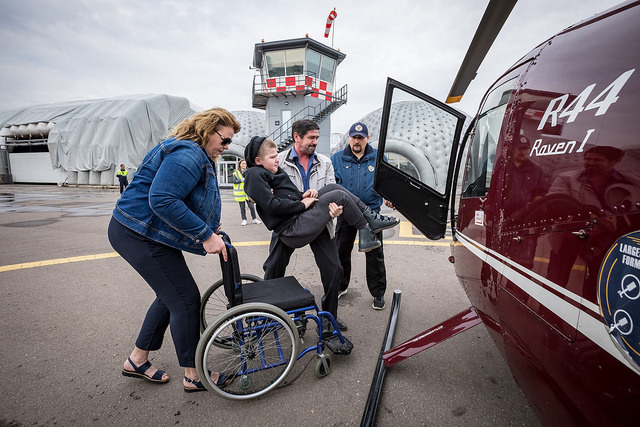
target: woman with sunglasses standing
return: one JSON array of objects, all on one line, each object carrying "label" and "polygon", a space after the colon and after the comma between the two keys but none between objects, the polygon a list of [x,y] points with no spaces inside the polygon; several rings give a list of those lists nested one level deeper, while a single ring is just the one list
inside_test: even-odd
[{"label": "woman with sunglasses standing", "polygon": [[[218,234],[221,214],[221,198],[213,162],[227,149],[233,137],[240,129],[240,124],[230,112],[221,108],[214,108],[195,115],[178,124],[167,140],[160,143],[146,155],[129,186],[117,203],[109,226],[108,235],[112,246],[142,277],[155,292],[156,298],[148,309],[133,350],[123,367],[122,374],[155,383],[166,383],[170,378],[165,372],[157,369],[149,363],[149,352],[160,349],[166,329],[169,325],[180,366],[184,368],[183,386],[186,392],[206,390],[198,378],[195,367],[195,354],[200,332],[199,316],[200,304],[199,289],[187,266],[182,251],[203,255],[221,253],[226,261],[226,247]],[[212,380],[221,386],[231,380],[222,373],[211,372]]]}]

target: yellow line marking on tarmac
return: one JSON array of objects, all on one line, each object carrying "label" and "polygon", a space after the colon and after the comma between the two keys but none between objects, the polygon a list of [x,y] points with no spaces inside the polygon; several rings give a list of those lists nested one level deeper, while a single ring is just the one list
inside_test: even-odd
[{"label": "yellow line marking on tarmac", "polygon": [[[24,263],[0,266],[0,272],[4,272],[25,269],[77,262],[88,261],[102,259],[113,258],[121,256],[116,252],[110,252],[106,253],[55,259]],[[392,240],[391,240],[384,239],[384,245],[428,246],[449,246],[451,239],[437,242],[433,241]],[[237,247],[262,246],[267,246],[271,243],[268,241],[249,241],[245,242],[234,242],[233,245]]]},{"label": "yellow line marking on tarmac", "polygon": [[426,239],[426,236],[425,236],[421,234],[413,234],[413,225],[408,221],[401,221],[399,225],[399,229],[398,236],[404,238],[417,238]]},{"label": "yellow line marking on tarmac", "polygon": [[232,242],[233,246],[241,247],[246,246],[268,246],[270,243],[270,241],[251,241],[247,242]]},{"label": "yellow line marking on tarmac", "polygon": [[121,256],[116,252],[81,256],[55,259],[33,262],[9,265],[4,266],[0,266],[0,272],[10,271],[24,269],[53,265],[75,262],[86,261],[100,259],[111,258]]}]

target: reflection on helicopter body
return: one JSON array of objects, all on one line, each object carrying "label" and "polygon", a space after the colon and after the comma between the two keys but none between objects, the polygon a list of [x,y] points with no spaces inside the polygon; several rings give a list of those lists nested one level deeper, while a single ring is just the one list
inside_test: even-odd
[{"label": "reflection on helicopter body", "polygon": [[[557,175],[549,190],[549,195],[559,194],[571,197],[564,203],[570,203],[571,199],[578,205],[580,210],[593,219],[593,227],[590,232],[590,245],[576,246],[574,239],[560,239],[550,254],[548,273],[549,278],[558,284],[565,285],[569,279],[569,275],[577,257],[600,257],[609,245],[601,243],[609,240],[601,238],[612,233],[624,234],[630,231],[625,217],[618,214],[630,209],[635,203],[640,202],[640,187],[634,180],[616,170],[616,165],[623,159],[624,151],[613,146],[594,146],[585,151],[582,169]],[[587,250],[591,253],[580,253]]]}]

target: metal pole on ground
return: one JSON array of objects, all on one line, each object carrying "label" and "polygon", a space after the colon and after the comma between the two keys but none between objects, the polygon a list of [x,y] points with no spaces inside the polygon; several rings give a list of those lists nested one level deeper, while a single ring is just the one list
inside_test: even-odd
[{"label": "metal pole on ground", "polygon": [[371,385],[365,408],[361,422],[361,427],[368,427],[373,426],[377,412],[378,404],[386,370],[383,360],[383,353],[391,348],[393,337],[397,323],[401,294],[401,290],[395,290],[393,297],[389,319],[378,360]]}]

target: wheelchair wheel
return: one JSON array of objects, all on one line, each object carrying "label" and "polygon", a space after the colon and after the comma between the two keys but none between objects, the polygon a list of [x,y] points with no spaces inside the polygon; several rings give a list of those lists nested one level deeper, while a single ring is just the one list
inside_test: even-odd
[{"label": "wheelchair wheel", "polygon": [[[297,358],[300,343],[297,329],[289,315],[279,308],[269,304],[259,303],[249,303],[234,307],[221,315],[207,328],[201,337],[196,350],[196,368],[200,379],[207,389],[227,399],[244,400],[260,396],[275,388],[284,380],[291,370]],[[222,388],[213,383],[209,375],[204,373],[209,372],[223,372],[228,377],[234,378],[231,383]],[[215,342],[222,340],[227,341],[228,346],[221,346]]]},{"label": "wheelchair wheel", "polygon": [[[203,332],[211,322],[215,320],[219,315],[227,310],[228,301],[225,293],[222,278],[211,285],[204,293],[201,300],[200,316],[201,332]],[[257,282],[263,280],[259,277],[251,274],[241,274],[241,284]]]},{"label": "wheelchair wheel", "polygon": [[317,378],[322,378],[328,375],[331,370],[332,358],[330,353],[324,353],[317,356],[315,364],[314,373]]}]

